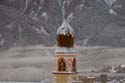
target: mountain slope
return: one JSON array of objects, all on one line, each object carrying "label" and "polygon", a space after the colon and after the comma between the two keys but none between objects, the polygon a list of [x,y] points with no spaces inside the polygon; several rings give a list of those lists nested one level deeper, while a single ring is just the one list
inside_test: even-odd
[{"label": "mountain slope", "polygon": [[[0,27],[1,41],[2,39],[4,40],[3,45],[0,46],[3,47],[10,47],[15,45],[19,45],[34,44],[43,44],[43,43],[48,45],[50,43],[46,42],[48,41],[49,41],[48,36],[49,36],[44,28],[41,26],[42,22],[41,23],[37,22],[25,15],[24,15],[12,8],[7,7],[3,6],[0,6],[0,19],[1,17],[0,22]],[[42,31],[41,30],[41,29],[45,31],[44,32]],[[46,41],[44,41],[42,40],[48,40],[45,42]],[[43,22],[44,24],[44,21]]]},{"label": "mountain slope", "polygon": [[[0,3],[0,19],[0,47],[10,47],[16,45],[27,45],[25,44],[31,45],[36,44],[40,44],[48,46],[52,46],[55,45],[56,39],[56,32],[62,21],[62,14],[61,12],[62,0],[25,0],[21,1],[15,0],[1,0]],[[88,46],[107,46],[120,47],[124,47],[125,45],[125,36],[124,32],[125,22],[124,16],[125,18],[125,11],[124,13],[125,7],[124,8],[125,1],[123,0],[118,0],[110,6],[103,1],[109,1],[107,0],[69,0],[68,3],[68,20],[75,31],[75,41],[77,45]],[[109,11],[111,7],[118,15],[110,14]]]}]

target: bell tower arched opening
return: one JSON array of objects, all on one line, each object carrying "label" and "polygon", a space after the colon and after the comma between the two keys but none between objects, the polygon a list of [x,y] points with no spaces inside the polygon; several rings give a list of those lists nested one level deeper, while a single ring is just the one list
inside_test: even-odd
[{"label": "bell tower arched opening", "polygon": [[76,58],[74,58],[72,64],[72,68],[73,70],[71,71],[76,72]]},{"label": "bell tower arched opening", "polygon": [[58,61],[58,71],[66,71],[66,66],[65,59],[64,58],[60,58]]}]

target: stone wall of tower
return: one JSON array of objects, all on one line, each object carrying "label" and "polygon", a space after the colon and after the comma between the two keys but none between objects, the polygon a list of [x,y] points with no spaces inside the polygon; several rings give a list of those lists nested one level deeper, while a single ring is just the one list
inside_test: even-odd
[{"label": "stone wall of tower", "polygon": [[54,83],[72,83],[73,80],[77,78],[77,76],[74,72],[74,74],[55,74],[55,76],[54,80],[55,78]]},{"label": "stone wall of tower", "polygon": [[73,53],[73,52],[70,53],[66,52],[68,53],[64,52],[60,53],[56,52],[55,55],[55,64],[56,62],[55,67],[55,71],[53,72],[55,76],[54,75],[55,83],[71,83],[71,81],[72,81],[76,78],[77,74],[77,53]]}]

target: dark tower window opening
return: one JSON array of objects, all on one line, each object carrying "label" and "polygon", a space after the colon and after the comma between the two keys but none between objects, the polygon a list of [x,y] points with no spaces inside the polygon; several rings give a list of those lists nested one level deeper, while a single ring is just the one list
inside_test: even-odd
[{"label": "dark tower window opening", "polygon": [[72,65],[73,69],[72,67],[73,70],[71,71],[76,72],[76,58],[74,58],[73,61]]},{"label": "dark tower window opening", "polygon": [[64,58],[60,58],[58,61],[58,71],[66,71],[66,64]]}]

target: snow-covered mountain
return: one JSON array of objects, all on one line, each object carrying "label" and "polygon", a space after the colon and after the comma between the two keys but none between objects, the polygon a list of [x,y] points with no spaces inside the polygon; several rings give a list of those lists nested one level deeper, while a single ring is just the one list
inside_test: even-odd
[{"label": "snow-covered mountain", "polygon": [[[47,46],[54,46],[56,41],[56,32],[59,26],[61,25],[62,21],[62,10],[61,12],[62,6],[62,0],[0,0],[0,47],[10,47],[18,45],[27,45],[41,44]],[[125,47],[125,0],[68,0],[68,20],[75,31],[76,36],[75,34],[76,39],[75,41],[77,45],[88,46],[111,46],[115,47],[116,46],[121,47]]]}]

